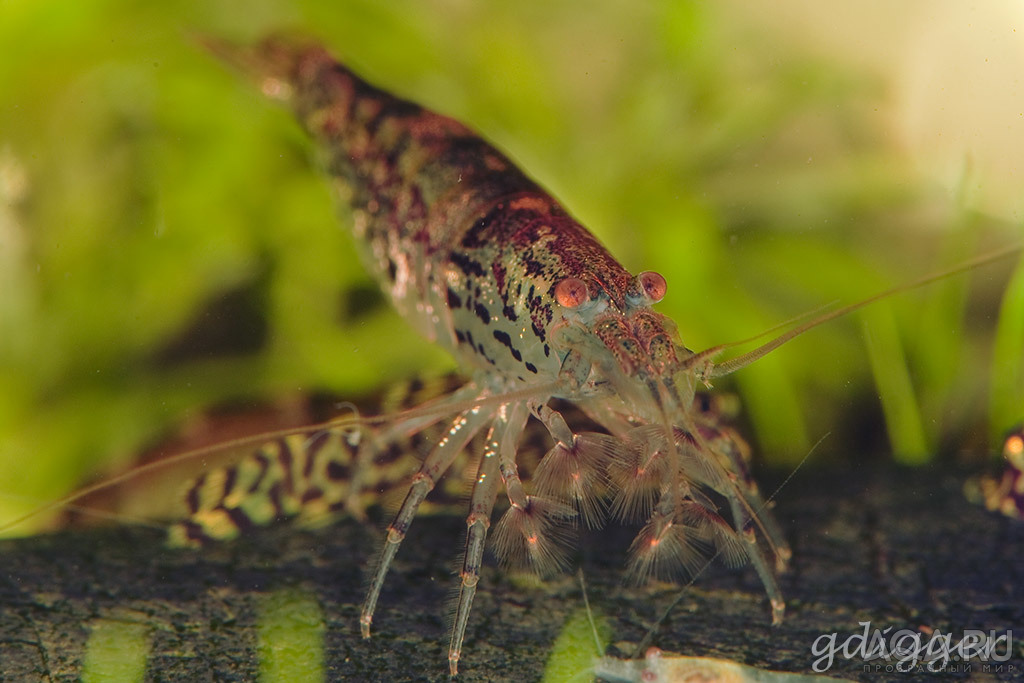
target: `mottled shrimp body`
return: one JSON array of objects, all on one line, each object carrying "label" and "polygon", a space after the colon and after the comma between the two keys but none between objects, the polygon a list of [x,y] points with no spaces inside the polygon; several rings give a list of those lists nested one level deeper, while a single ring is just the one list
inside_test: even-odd
[{"label": "mottled shrimp body", "polygon": [[[646,307],[664,292],[664,279],[652,272],[635,279],[590,233],[498,151],[457,122],[375,89],[335,62],[323,49],[272,41],[246,54],[245,64],[258,67],[266,80],[263,90],[288,99],[309,132],[321,143],[327,168],[340,195],[351,210],[354,229],[364,259],[400,313],[427,338],[449,349],[469,366],[531,385],[556,380],[566,350],[552,350],[551,336],[557,327],[566,323],[599,324],[612,352],[621,353],[628,345],[615,334],[633,332],[655,337],[666,320]],[[580,286],[572,306],[562,306],[555,290],[563,282]],[[643,313],[633,326],[627,322],[635,312]]]},{"label": "mottled shrimp body", "polygon": [[[789,554],[746,472],[742,446],[693,405],[697,380],[706,376],[710,356],[695,355],[680,344],[673,322],[650,308],[666,294],[666,280],[656,273],[630,274],[590,233],[502,154],[461,124],[371,87],[340,65],[320,46],[271,39],[249,50],[214,44],[214,51],[256,77],[265,93],[288,102],[316,143],[343,204],[351,210],[354,233],[366,263],[401,314],[424,336],[451,351],[472,377],[466,387],[437,403],[428,420],[451,420],[413,478],[403,504],[390,528],[361,615],[362,633],[367,637],[387,570],[419,507],[445,471],[478,432],[486,434],[471,499],[462,582],[449,654],[450,670],[456,672],[494,504],[502,484],[511,506],[493,530],[495,550],[503,560],[526,563],[543,573],[565,564],[561,533],[580,516],[590,526],[600,526],[607,511],[602,497],[612,497],[611,513],[648,521],[634,543],[630,568],[639,580],[651,574],[700,570],[699,559],[716,552],[733,562],[752,561],[766,587],[777,621],[784,605],[762,545],[767,545],[780,567]],[[530,495],[518,477],[516,446],[531,415],[545,426],[554,444],[534,474],[535,491]],[[555,397],[571,401],[607,433],[575,432],[562,415],[548,404]],[[712,495],[728,503],[730,522],[720,516]],[[393,428],[405,433],[420,423],[405,422]]]}]

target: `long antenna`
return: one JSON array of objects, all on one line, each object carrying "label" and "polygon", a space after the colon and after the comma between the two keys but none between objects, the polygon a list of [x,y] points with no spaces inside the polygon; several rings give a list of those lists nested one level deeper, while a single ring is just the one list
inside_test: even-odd
[{"label": "long antenna", "polygon": [[[714,366],[706,376],[708,380],[730,374],[759,359],[787,342],[824,323],[863,308],[870,304],[897,294],[916,289],[939,280],[986,265],[1020,253],[1024,250],[1023,245],[1014,245],[985,254],[969,260],[953,268],[934,273],[884,291],[855,303],[830,311],[783,334],[747,353]],[[724,346],[716,346],[700,353],[695,356],[709,359],[721,351]]]}]

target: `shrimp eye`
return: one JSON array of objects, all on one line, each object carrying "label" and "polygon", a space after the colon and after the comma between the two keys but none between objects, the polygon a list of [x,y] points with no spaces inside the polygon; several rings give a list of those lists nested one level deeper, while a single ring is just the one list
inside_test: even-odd
[{"label": "shrimp eye", "polygon": [[589,300],[589,292],[586,283],[579,278],[574,277],[570,277],[563,280],[556,285],[554,293],[557,301],[561,306],[568,308],[574,308],[578,307]]},{"label": "shrimp eye", "polygon": [[664,297],[667,290],[667,284],[665,278],[659,273],[652,271],[647,271],[640,273],[637,277],[637,281],[644,297],[652,303],[659,303]]}]

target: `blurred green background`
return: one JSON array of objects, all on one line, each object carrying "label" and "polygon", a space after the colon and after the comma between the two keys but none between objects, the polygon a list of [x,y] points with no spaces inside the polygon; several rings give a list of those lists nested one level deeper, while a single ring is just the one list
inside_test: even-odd
[{"label": "blurred green background", "polygon": [[[690,349],[741,339],[831,301],[849,302],[964,259],[977,251],[1021,240],[1019,206],[991,199],[990,187],[1019,197],[1013,172],[989,171],[982,154],[930,144],[908,112],[946,109],[907,89],[906,37],[894,36],[893,23],[924,33],[925,22],[903,22],[911,2],[894,18],[882,3],[869,2],[837,28],[871,42],[829,41],[838,21],[793,0],[768,14],[742,2],[474,1],[467,0],[186,2],[7,0],[0,4],[0,448],[0,522],[114,468],[186,418],[218,402],[272,400],[321,389],[356,397],[418,372],[444,372],[452,361],[414,336],[373,294],[374,285],[358,265],[344,220],[339,221],[309,145],[289,116],[197,47],[192,35],[207,34],[245,41],[281,28],[316,35],[369,81],[473,125],[548,188],[632,270],[660,270],[670,284],[661,310],[673,317]],[[1024,278],[1011,261],[892,300],[814,331],[719,384],[741,394],[751,439],[765,461],[796,463],[828,432],[814,459],[894,455],[910,463],[966,449],[983,458],[989,440],[1024,416]],[[987,125],[996,149],[1012,150],[1024,138],[1018,128]],[[962,174],[945,177],[936,150]]]}]

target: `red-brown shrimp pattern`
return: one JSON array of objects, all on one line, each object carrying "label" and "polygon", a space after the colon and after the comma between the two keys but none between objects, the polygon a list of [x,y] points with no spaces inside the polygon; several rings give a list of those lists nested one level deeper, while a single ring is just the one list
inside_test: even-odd
[{"label": "red-brown shrimp pattern", "polygon": [[[287,102],[316,143],[343,204],[351,208],[353,229],[366,263],[398,309],[423,335],[451,351],[471,375],[468,384],[424,413],[388,425],[389,434],[405,434],[442,419],[446,426],[415,475],[388,534],[362,610],[361,629],[367,638],[390,564],[426,496],[476,436],[485,434],[471,497],[461,583],[449,653],[450,671],[456,673],[497,494],[504,487],[510,506],[493,530],[495,552],[505,561],[525,563],[544,573],[564,566],[562,535],[578,518],[593,526],[603,523],[606,493],[616,516],[647,522],[633,544],[630,570],[635,577],[698,571],[710,555],[720,555],[733,564],[751,560],[768,592],[774,621],[782,618],[784,603],[773,572],[785,564],[789,553],[746,472],[741,446],[693,407],[697,383],[712,376],[711,353],[695,354],[681,344],[672,321],[650,308],[666,294],[666,282],[655,272],[632,275],[582,226],[504,156],[461,124],[375,89],[341,66],[320,46],[272,38],[249,50],[214,44],[215,51],[256,78],[264,93]],[[539,420],[554,443],[535,472],[536,490],[527,493],[518,471],[517,446],[529,420]],[[579,432],[550,404],[553,399],[569,400],[604,431]]]}]

